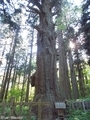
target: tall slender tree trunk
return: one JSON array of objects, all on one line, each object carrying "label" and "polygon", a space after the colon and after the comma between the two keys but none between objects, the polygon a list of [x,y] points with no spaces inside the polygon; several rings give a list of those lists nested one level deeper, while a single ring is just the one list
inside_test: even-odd
[{"label": "tall slender tree trunk", "polygon": [[83,96],[85,96],[85,91],[83,78],[81,65],[79,64],[77,64],[78,75],[79,83],[80,92],[81,96],[85,97]]},{"label": "tall slender tree trunk", "polygon": [[16,71],[13,83],[11,87],[13,88],[14,87],[17,85],[16,83],[18,76],[18,72]]},{"label": "tall slender tree trunk", "polygon": [[85,90],[84,86],[83,75],[82,71],[81,64],[79,56],[78,48],[76,48],[75,53],[76,53],[77,63],[77,67],[78,77],[79,83],[80,95],[84,97],[85,95]]},{"label": "tall slender tree trunk", "polygon": [[20,82],[22,74],[21,73],[18,75],[17,84],[17,89],[21,88],[20,87],[20,83],[22,82]]},{"label": "tall slender tree trunk", "polygon": [[[15,36],[13,48],[11,43],[11,45],[9,55],[9,59],[7,59],[8,63],[7,61],[8,64],[5,78],[3,82],[5,82],[3,84],[1,93],[0,98],[2,101],[5,97],[6,100],[8,91],[10,80],[12,69],[13,62],[14,58],[15,50],[17,42],[18,32],[19,32],[19,28],[15,29],[17,30],[14,30]],[[13,42],[12,41],[12,43],[13,43]]]},{"label": "tall slender tree trunk", "polygon": [[[6,41],[3,47],[3,50],[1,55],[3,58],[5,51],[7,42]],[[0,67],[2,64],[2,57],[0,60]]]},{"label": "tall slender tree trunk", "polygon": [[11,59],[10,54],[12,49],[12,45],[13,41],[12,42],[10,45],[9,56],[7,56],[7,60],[5,69],[2,82],[1,90],[0,97],[1,102],[2,101],[4,97],[6,86],[8,81],[8,77],[11,64]]},{"label": "tall slender tree trunk", "polygon": [[14,85],[16,74],[16,64],[15,67],[13,71],[14,71],[13,74],[11,85],[11,89]]},{"label": "tall slender tree trunk", "polygon": [[60,90],[63,100],[71,98],[71,89],[70,91],[71,87],[70,89],[70,83],[68,74],[67,59],[65,49],[64,45],[65,47],[62,35],[62,31],[58,30],[58,36],[59,50],[59,72],[60,86]]},{"label": "tall slender tree trunk", "polygon": [[77,84],[75,72],[74,67],[72,56],[71,49],[68,51],[69,60],[70,72],[72,86],[72,96],[74,97],[71,97],[75,99],[79,98],[78,85]]},{"label": "tall slender tree trunk", "polygon": [[8,65],[6,61],[6,64],[3,77],[1,86],[0,95],[0,100],[1,102],[3,98],[1,97],[5,94],[1,91],[3,91],[3,88],[5,81],[6,74]]},{"label": "tall slender tree trunk", "polygon": [[9,72],[8,79],[5,92],[5,97],[4,97],[6,101],[7,98],[9,86],[10,82],[12,69],[12,64]]},{"label": "tall slender tree trunk", "polygon": [[10,57],[10,67],[8,76],[7,80],[8,79],[5,93],[5,99],[7,99],[8,91],[10,82],[11,76],[13,65],[15,52],[17,42],[18,32],[19,32],[18,29],[14,32],[16,32],[15,35],[14,43]]},{"label": "tall slender tree trunk", "polygon": [[25,90],[25,86],[26,80],[27,79],[26,76],[26,71],[27,59],[27,55],[26,58],[24,68],[24,73],[23,78],[22,89],[21,100],[20,101],[26,100],[22,98],[24,98],[24,94],[23,91]]},{"label": "tall slender tree trunk", "polygon": [[34,35],[34,28],[31,32],[31,39],[30,44],[31,42],[30,48],[30,52],[29,65],[29,71],[27,83],[26,96],[25,101],[27,102],[29,99],[29,93],[30,81],[31,72],[31,68],[32,56],[33,43]]},{"label": "tall slender tree trunk", "polygon": [[9,62],[8,66],[5,78],[2,82],[2,86],[0,96],[0,100],[2,101],[3,100],[6,87],[8,79],[8,75],[9,71],[8,73],[10,67],[10,63]]}]

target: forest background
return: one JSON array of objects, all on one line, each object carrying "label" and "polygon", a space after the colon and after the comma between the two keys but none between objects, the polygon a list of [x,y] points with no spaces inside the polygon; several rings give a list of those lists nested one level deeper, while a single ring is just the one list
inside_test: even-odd
[{"label": "forest background", "polygon": [[[38,52],[43,49],[40,48],[37,36],[41,39],[41,34],[37,35],[38,33],[43,31],[38,26],[39,22],[40,24],[39,12],[38,7],[42,11],[39,7],[44,3],[41,1],[35,2],[34,0],[28,1],[15,0],[17,1],[7,0],[5,1],[1,0],[0,3],[0,98],[1,102],[4,99],[9,101],[11,97],[15,97],[17,101],[25,101],[32,100],[37,101],[38,97],[46,100],[47,102],[48,96],[52,97],[48,101],[54,101],[58,99],[61,101],[68,100],[84,98],[90,98],[90,70],[89,72],[90,66],[90,56],[89,41],[88,43],[90,31],[86,34],[89,29],[87,26],[90,21],[88,17],[84,16],[90,14],[89,12],[85,14],[83,14],[87,11],[86,8],[88,9],[90,4],[87,0],[83,2],[79,5],[74,4],[73,2],[69,2],[65,0],[55,3],[55,7],[53,4],[52,12],[53,16],[52,21],[46,20],[47,24],[53,21],[55,29],[55,33],[52,31],[54,35],[52,38],[57,40],[53,42],[56,45],[55,49],[52,48],[48,50],[48,46],[44,46],[47,53],[44,54],[48,56],[45,58],[46,62],[50,58],[52,64],[54,64],[54,67],[48,68],[48,69],[42,64],[43,62],[42,58],[38,57],[40,53]],[[57,75],[54,74],[52,79],[56,78],[54,82],[58,81],[59,89],[55,90],[56,86],[53,86],[52,81],[50,84],[45,77],[46,81],[41,81],[42,75],[43,77],[43,72],[40,72],[40,68],[43,71],[46,69],[46,76],[48,77],[57,71]],[[46,93],[47,97],[45,99],[45,96],[41,97],[40,89],[43,93],[45,88],[48,92]],[[54,51],[56,63],[54,63],[53,53],[50,51]],[[39,45],[40,50],[36,47]],[[37,75],[40,76],[41,73],[41,77],[36,77]],[[61,97],[56,97],[58,92],[58,95]],[[48,35],[51,34],[48,30]],[[50,53],[51,57],[47,55]],[[50,63],[46,64],[48,67]],[[50,87],[49,91],[47,86]],[[86,23],[88,24],[85,28]],[[45,84],[46,88],[43,87]],[[56,65],[56,70],[54,68]],[[50,75],[47,74],[50,72]],[[47,45],[48,41],[45,45]],[[51,89],[53,92],[52,94]],[[51,35],[50,38],[51,41]],[[35,79],[40,79],[38,80]]]}]

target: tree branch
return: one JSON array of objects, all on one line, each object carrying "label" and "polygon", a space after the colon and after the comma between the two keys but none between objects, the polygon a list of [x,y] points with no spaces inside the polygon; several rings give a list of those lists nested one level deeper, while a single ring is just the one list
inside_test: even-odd
[{"label": "tree branch", "polygon": [[4,11],[4,10],[0,8],[0,11]]},{"label": "tree branch", "polygon": [[56,15],[58,12],[59,11],[56,11],[52,13],[52,16]]},{"label": "tree branch", "polygon": [[27,7],[38,14],[40,14],[40,11],[39,10],[28,5]]},{"label": "tree branch", "polygon": [[42,12],[42,7],[39,2],[39,0],[30,0],[30,4],[31,3],[35,6],[37,6]]},{"label": "tree branch", "polygon": [[61,10],[62,0],[55,0],[57,1],[53,0],[53,2],[54,6],[52,7],[56,7],[53,9],[55,9],[53,13],[52,11],[52,16],[57,15],[55,14],[60,14]]}]

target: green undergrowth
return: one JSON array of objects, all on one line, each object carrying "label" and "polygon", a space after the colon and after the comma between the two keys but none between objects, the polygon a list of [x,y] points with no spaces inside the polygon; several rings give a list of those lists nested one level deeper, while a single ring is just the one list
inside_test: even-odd
[{"label": "green undergrowth", "polygon": [[[84,110],[71,110],[73,109],[69,110],[67,116],[67,120],[90,120],[90,110],[82,111]],[[90,96],[87,97],[83,98],[82,98],[75,100],[70,100],[69,103],[75,102],[78,101],[90,101]]]},{"label": "green undergrowth", "polygon": [[[17,106],[14,112],[14,115],[12,115],[13,116],[17,117],[16,116],[18,117],[16,118],[21,117],[22,119],[23,120],[28,120],[30,116],[29,116],[28,112],[29,114],[29,110],[27,106],[25,106],[23,107],[22,105],[22,111],[19,106]],[[11,115],[10,116],[11,109],[10,111],[10,107],[5,107],[4,112],[4,114],[2,115],[2,108],[0,106],[0,116],[5,116],[3,117],[7,118],[5,117],[10,117]],[[36,116],[31,116],[31,120],[36,120]],[[21,114],[21,115],[20,116],[20,114]]]},{"label": "green undergrowth", "polygon": [[83,97],[85,98],[82,97],[78,99],[74,100],[74,99],[68,101],[69,103],[79,101],[90,101],[90,95],[88,96]]},{"label": "green undergrowth", "polygon": [[[68,110],[68,114],[66,114],[66,116],[67,120],[90,120],[90,110],[86,111],[81,110],[77,110],[70,109]],[[19,105],[17,105],[15,109],[16,114],[19,116],[21,112],[21,116],[23,119],[21,120],[28,120],[29,118],[28,114],[29,112],[29,107],[27,106],[22,106],[22,107],[21,109]],[[5,117],[10,116],[10,110],[11,112],[10,107],[10,106],[6,107],[5,107],[4,111],[4,115]],[[87,97],[75,100],[69,101],[69,103],[72,102],[79,101],[83,101],[81,100],[86,101],[90,101],[90,96],[88,97]],[[31,116],[31,120],[36,120],[37,119],[36,116]],[[0,116],[2,113],[2,109],[0,106]]]},{"label": "green undergrowth", "polygon": [[68,115],[67,116],[67,120],[90,120],[90,111],[87,111],[83,112],[83,110],[70,110]]}]

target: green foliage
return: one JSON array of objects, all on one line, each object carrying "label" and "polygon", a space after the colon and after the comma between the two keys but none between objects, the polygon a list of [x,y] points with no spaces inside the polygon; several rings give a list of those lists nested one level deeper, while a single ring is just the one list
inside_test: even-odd
[{"label": "green foliage", "polygon": [[66,27],[64,23],[65,22],[63,22],[61,17],[60,16],[57,20],[57,25],[59,30],[64,30],[65,32]]},{"label": "green foliage", "polygon": [[[22,111],[20,111],[20,106],[18,105],[17,107],[16,105],[15,112],[18,116],[20,112],[22,112],[22,116],[19,116],[22,117],[23,120],[28,120],[28,106],[22,106]],[[5,107],[4,114],[5,117],[9,117],[10,115],[10,107]],[[31,120],[36,120],[36,116],[31,116]],[[2,112],[2,108],[0,106],[0,116]]]},{"label": "green foliage", "polygon": [[36,120],[36,116],[31,116],[31,120]]},{"label": "green foliage", "polygon": [[9,107],[5,107],[5,112],[4,113],[6,117],[9,115],[10,115],[10,108]]},{"label": "green foliage", "polygon": [[[67,116],[67,120],[90,120],[90,110],[85,111],[85,112],[82,110],[71,110],[73,109],[69,110],[69,114]],[[90,96],[80,99],[77,99],[77,101],[90,101]],[[72,101],[68,101],[72,103],[73,102],[75,102],[75,100],[70,100]]]},{"label": "green foliage", "polygon": [[31,100],[32,101],[34,97],[35,89],[35,87],[32,87],[31,91],[30,89],[30,93],[29,100]]},{"label": "green foliage", "polygon": [[62,13],[60,13],[60,18],[59,16],[56,22],[58,27],[58,29],[59,29],[65,32],[66,29],[67,31],[68,27],[75,25],[77,25],[78,24],[81,12],[81,8],[78,6],[74,5],[70,2],[65,2],[64,0],[62,7]]},{"label": "green foliage", "polygon": [[17,114],[20,114],[20,111],[22,114],[22,116],[24,119],[27,118],[28,114],[28,111],[29,107],[27,106],[22,106],[22,111],[21,112],[20,106],[19,104],[18,107],[17,105],[15,110]]},{"label": "green foliage", "polygon": [[85,101],[90,101],[90,94],[84,98],[82,99]]},{"label": "green foliage", "polygon": [[89,56],[90,54],[90,40],[89,42],[90,38],[90,0],[84,0],[82,7],[82,17],[81,21],[82,27],[82,32],[84,32],[84,36],[85,40],[84,47],[86,50],[86,52]]},{"label": "green foliage", "polygon": [[11,15],[9,13],[5,12],[6,13],[2,14],[1,18],[1,22],[4,24],[9,24],[9,27],[12,31],[12,29],[16,30],[18,28],[19,30],[19,26],[16,22],[12,21]]},{"label": "green foliage", "polygon": [[22,94],[23,91],[23,94],[26,92],[21,90],[23,89],[15,87],[14,87],[10,89],[9,92],[8,99],[13,98],[11,97],[15,97],[17,101],[19,101]]},{"label": "green foliage", "polygon": [[85,87],[85,93],[88,97],[90,94],[90,84],[86,84]]},{"label": "green foliage", "polygon": [[90,120],[90,111],[83,112],[82,110],[71,110],[69,111],[70,113],[67,119],[68,120]]},{"label": "green foliage", "polygon": [[[10,115],[10,107],[5,107],[4,110],[4,116],[6,117]],[[0,107],[0,115],[2,115],[2,107]]]},{"label": "green foliage", "polygon": [[[31,120],[36,120],[36,116],[31,116]],[[28,119],[27,116],[23,116],[23,118],[22,116],[23,120],[27,120]]]},{"label": "green foliage", "polygon": [[[26,95],[26,85],[24,89],[22,92],[22,88],[14,87],[9,90],[8,96],[8,100],[9,100],[13,97],[15,97],[16,102],[17,101],[20,101],[21,97],[22,94],[25,99]],[[31,89],[30,90],[29,100],[31,100],[32,101],[34,96],[35,88],[34,87]]]}]

